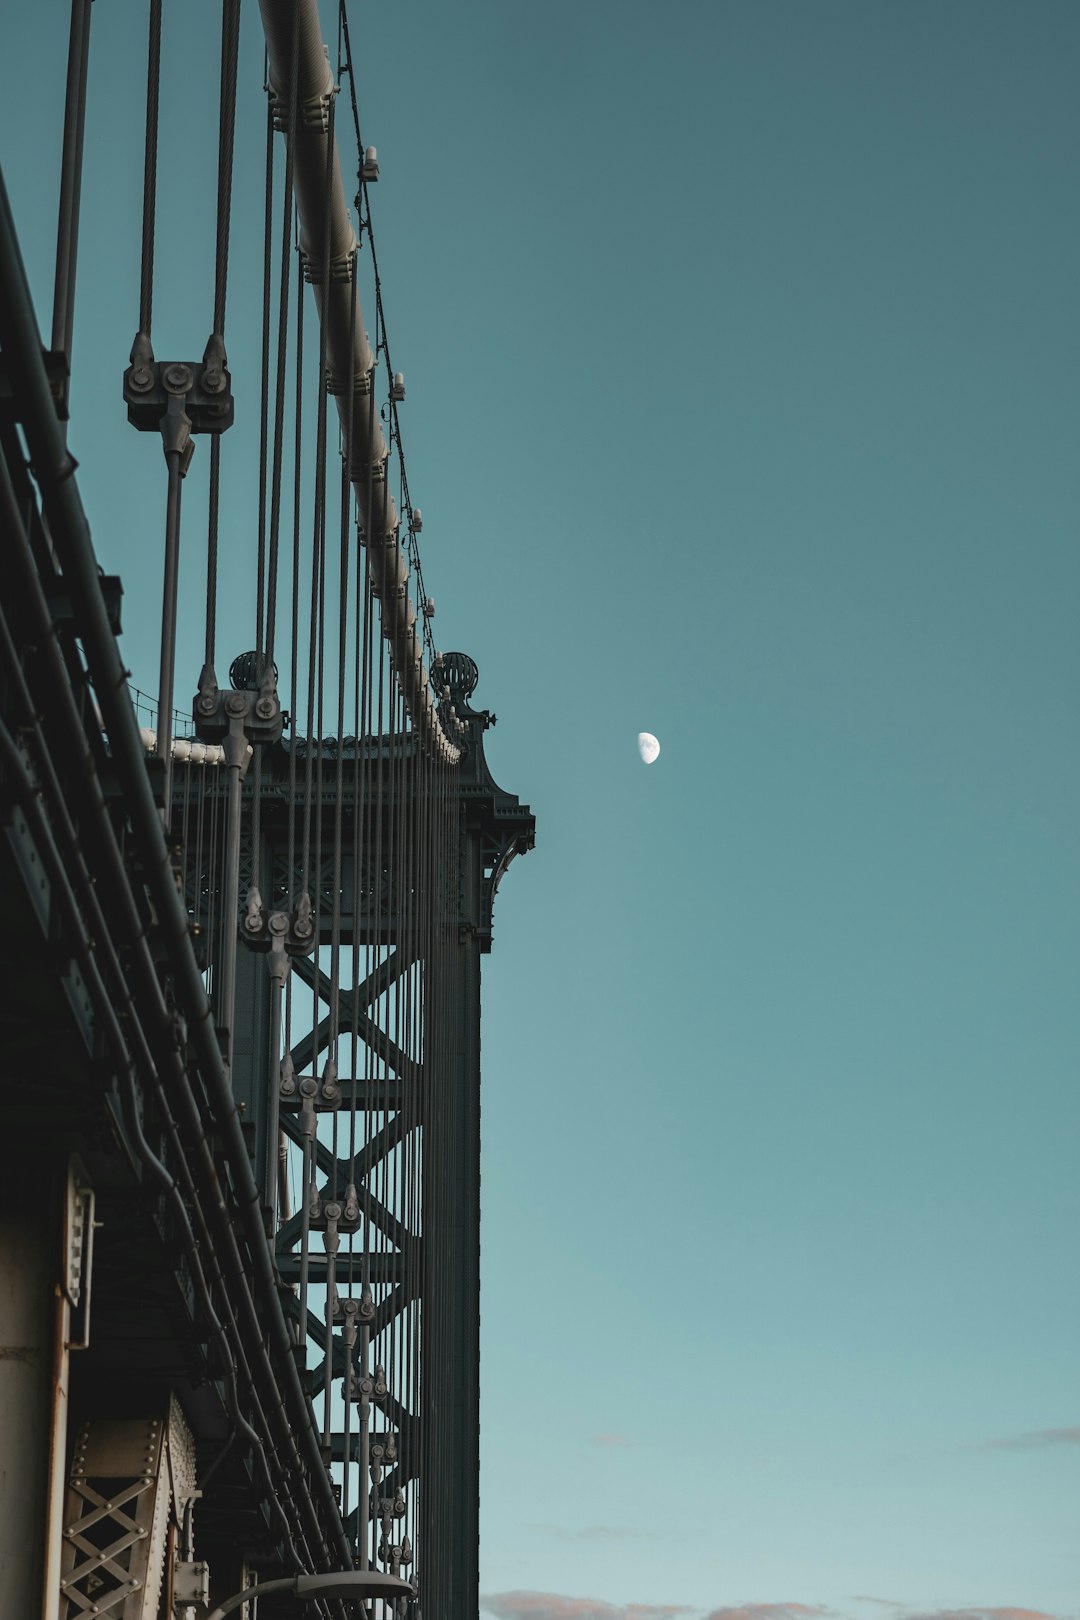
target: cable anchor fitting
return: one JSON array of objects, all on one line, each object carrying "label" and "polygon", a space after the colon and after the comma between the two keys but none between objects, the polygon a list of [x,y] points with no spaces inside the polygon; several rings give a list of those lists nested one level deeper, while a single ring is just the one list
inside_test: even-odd
[{"label": "cable anchor fitting", "polygon": [[211,334],[202,362],[156,361],[149,336],[141,331],[136,334],[123,380],[123,392],[129,422],[140,431],[165,431],[164,420],[174,399],[180,400],[192,434],[225,432],[234,420],[234,403],[224,344],[219,334]]},{"label": "cable anchor fitting", "polygon": [[230,671],[233,688],[223,693],[218,687],[213,670],[204,665],[193,707],[193,716],[197,735],[201,740],[225,743],[229,737],[242,738],[250,748],[258,744],[274,744],[280,740],[284,726],[284,717],[277,691],[277,671],[272,661],[259,659],[255,653],[248,653],[233,661]]},{"label": "cable anchor fitting", "polygon": [[[309,898],[305,893],[292,917],[281,911],[267,912],[257,886],[253,883],[249,889],[241,925],[241,934],[246,944],[254,951],[270,953],[270,974],[283,983],[288,976],[293,956],[307,956],[314,947],[314,928],[310,915],[311,907]],[[306,911],[302,910],[305,900],[307,904]]]}]

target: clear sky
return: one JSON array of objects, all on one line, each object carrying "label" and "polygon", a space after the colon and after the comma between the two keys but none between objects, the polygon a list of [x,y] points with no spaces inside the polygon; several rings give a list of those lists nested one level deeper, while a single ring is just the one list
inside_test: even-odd
[{"label": "clear sky", "polygon": [[[376,221],[395,363],[408,377],[404,428],[440,642],[477,658],[495,776],[537,811],[538,847],[505,878],[485,973],[482,1582],[494,1620],[663,1620],[682,1612],[734,1620],[1080,1612],[1077,1227],[1078,683],[1080,6],[1055,0],[667,0],[390,0],[353,8],[365,134],[380,150]],[[119,381],[136,322],[145,12],[129,0],[96,0],[72,443],[102,562],[126,577],[127,661],[153,691],[163,501],[160,451],[125,426]],[[200,353],[209,328],[217,69],[211,6],[167,5],[170,131],[163,145],[157,352]],[[61,0],[16,0],[0,20],[0,136],[7,181],[47,325],[66,28]],[[227,455],[250,485],[257,400],[263,120],[258,17],[247,0],[230,328],[239,420]],[[225,645],[247,646],[254,515],[239,473],[226,494]],[[179,702],[201,663],[199,568],[187,568]],[[660,737],[661,759],[644,767],[634,745],[642,728]]]}]

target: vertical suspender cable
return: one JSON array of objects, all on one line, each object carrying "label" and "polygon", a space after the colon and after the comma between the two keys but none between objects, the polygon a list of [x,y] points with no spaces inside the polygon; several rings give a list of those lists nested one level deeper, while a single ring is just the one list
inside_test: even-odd
[{"label": "vertical suspender cable", "polygon": [[[315,544],[318,556],[317,639],[315,694],[318,757],[316,766],[319,800],[315,821],[315,904],[317,937],[320,930],[324,896],[322,873],[323,834],[324,700],[326,576],[326,486],[328,385],[325,323],[321,323],[315,495]],[[324,1375],[323,1408],[323,1444],[330,1444],[333,1325],[333,1262],[327,1253],[327,1283],[324,1313],[327,1354]],[[332,1118],[333,1147],[330,1193],[331,1202],[338,1199],[337,1111]],[[328,239],[323,254],[320,278],[325,289],[330,277]],[[333,152],[334,100],[331,96],[327,110],[329,131],[328,152]],[[331,983],[331,1023],[336,1017],[337,987]],[[336,1061],[330,1056],[325,1073],[330,1073],[329,1064]]]},{"label": "vertical suspender cable", "polygon": [[210,684],[213,677],[216,649],[220,466],[220,434],[211,434],[208,515],[207,581],[204,653],[204,667],[200,680],[200,687]]},{"label": "vertical suspender cable", "polygon": [[139,331],[150,339],[152,322],[154,253],[156,216],[156,188],[162,7],[161,0],[150,0],[147,88],[147,106],[145,139]]},{"label": "vertical suspender cable", "polygon": [[77,258],[91,12],[91,0],[72,0],[66,87],[65,113],[58,222],[51,347],[54,352],[63,355],[66,367],[70,368]]},{"label": "vertical suspender cable", "polygon": [[[293,472],[292,576],[290,610],[290,699],[294,717],[298,708],[299,676],[299,609],[301,518],[304,297],[303,274],[298,268],[296,325]],[[288,757],[287,889],[288,911],[294,915],[301,890],[297,877],[296,819],[297,793],[296,727],[294,719]],[[306,1265],[308,1234],[306,1225],[309,1202],[310,1161],[313,1145],[305,1129],[301,1143],[302,1162],[299,1201],[304,1226],[301,1233],[302,1265]],[[293,974],[287,984],[285,1007],[285,1052],[292,1053],[292,1006]],[[300,1291],[298,1337],[302,1357],[307,1335],[306,1274]]]},{"label": "vertical suspender cable", "polygon": [[[170,395],[169,411],[162,424],[168,478],[159,691],[156,749],[164,761],[166,825],[170,817],[172,711],[180,526],[180,488],[190,450],[190,423],[179,400]],[[161,41],[162,0],[150,0],[145,138],[139,330],[135,345],[149,352],[152,322]]]},{"label": "vertical suspender cable", "polygon": [[[337,735],[333,854],[333,908],[331,974],[336,987],[341,985],[342,893],[344,877],[343,820],[347,653],[349,612],[351,597],[349,586],[349,561],[351,530],[351,441],[347,434],[341,457],[339,555],[339,625],[337,671],[338,686],[336,731]],[[352,1349],[350,1330],[344,1366],[345,1446],[343,1492],[343,1513],[347,1515],[351,1464],[350,1456]],[[331,1029],[332,1051],[340,1074],[340,991],[338,987],[335,1018]],[[351,1282],[352,1262],[352,1239],[349,1235],[349,1269]],[[354,253],[349,274],[356,280],[356,257]],[[349,1182],[355,1178],[350,1159]],[[351,417],[351,397],[347,411]],[[354,1021],[359,1010],[354,1008]]]},{"label": "vertical suspender cable", "polygon": [[299,11],[294,16],[294,41],[286,120],[287,133],[283,195],[281,263],[280,270],[277,370],[275,397],[274,444],[271,478],[270,529],[266,609],[266,624],[263,659],[265,666],[273,665],[275,640],[280,520],[280,497],[282,476],[287,330],[292,241],[294,139],[297,91]]},{"label": "vertical suspender cable", "polygon": [[[240,12],[240,0],[222,0],[221,68],[219,107],[218,173],[213,329],[211,341],[224,338],[228,275]],[[209,682],[215,661],[216,639],[220,464],[220,435],[212,434],[210,449],[206,620],[203,682]]]},{"label": "vertical suspender cable", "polygon": [[288,900],[290,912],[295,908],[299,895],[296,871],[296,735],[295,720],[299,699],[299,617],[302,469],[303,346],[304,330],[304,282],[302,269],[298,268],[297,287],[293,469],[293,515],[290,638],[290,692],[294,722],[289,750],[288,837]]},{"label": "vertical suspender cable", "polygon": [[218,178],[216,231],[214,320],[213,333],[224,336],[228,273],[237,80],[240,15],[240,0],[223,0],[222,10],[221,70],[219,112]]},{"label": "vertical suspender cable", "polygon": [[262,669],[266,560],[266,516],[267,496],[266,485],[268,446],[268,406],[270,351],[270,324],[273,199],[274,135],[272,94],[267,84],[267,113],[264,212],[264,264],[262,332],[258,519],[255,645],[257,671]]},{"label": "vertical suspender cable", "polygon": [[162,635],[159,672],[159,700],[156,747],[164,762],[164,819],[167,827],[171,820],[171,796],[173,701],[182,483],[193,446],[190,436],[190,422],[180,398],[170,394],[167,412],[162,421],[163,444],[168,476],[162,616]]}]

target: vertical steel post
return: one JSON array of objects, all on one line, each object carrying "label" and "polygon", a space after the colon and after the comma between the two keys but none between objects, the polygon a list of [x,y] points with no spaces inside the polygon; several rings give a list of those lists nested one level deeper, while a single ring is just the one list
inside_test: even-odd
[{"label": "vertical steel post", "polygon": [[424,1568],[419,1570],[424,1608],[435,1608],[443,1620],[475,1620],[478,1602],[479,1491],[480,1101],[480,938],[483,872],[478,829],[464,828],[461,838],[463,916],[445,920],[459,935],[450,948],[450,978],[437,1002],[438,1018],[432,1030],[432,1046],[446,1054],[446,1071],[438,1083],[446,1089],[440,1141],[424,1138],[424,1210],[439,1208],[436,1180],[441,1178],[449,1248],[445,1266],[425,1262],[423,1306],[425,1326],[423,1420],[438,1427],[429,1438],[428,1454],[443,1457],[452,1477],[421,1480],[421,1527]]},{"label": "vertical steel post", "polygon": [[43,1175],[39,1163],[32,1178],[24,1166],[25,1150],[9,1145],[4,1151],[0,1199],[0,1435],[0,1613],[53,1620],[58,1616],[62,1518],[67,1432],[67,1388],[69,1307],[61,1285],[62,1243],[66,1179],[56,1163]]}]

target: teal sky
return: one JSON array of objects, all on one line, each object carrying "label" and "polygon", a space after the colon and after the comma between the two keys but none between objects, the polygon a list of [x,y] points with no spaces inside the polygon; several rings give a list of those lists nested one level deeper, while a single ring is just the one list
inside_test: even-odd
[{"label": "teal sky", "polygon": [[[404,1],[352,7],[365,139],[379,147],[376,225],[395,364],[407,377],[404,431],[440,645],[477,658],[495,776],[536,810],[538,848],[506,876],[485,972],[482,1583],[493,1620],[780,1620],[1080,1613],[1078,1350],[1078,684],[1080,7],[1048,0],[750,0]],[[125,425],[119,382],[136,323],[145,7],[96,0],[71,442],[101,561],[126,579],[124,652],[141,686],[154,690],[164,493],[160,451]],[[155,347],[198,355],[210,328],[217,65],[213,6],[166,6],[169,138],[163,146]],[[258,11],[247,3],[229,328],[239,420],[227,446],[224,646],[251,642],[263,122]],[[43,326],[49,318],[67,5],[18,0],[0,21],[0,142]],[[201,659],[200,471],[185,491],[185,611],[177,693],[193,690]],[[634,743],[643,728],[660,737],[660,761],[643,767]]]}]

